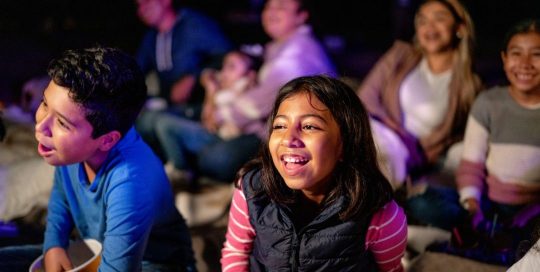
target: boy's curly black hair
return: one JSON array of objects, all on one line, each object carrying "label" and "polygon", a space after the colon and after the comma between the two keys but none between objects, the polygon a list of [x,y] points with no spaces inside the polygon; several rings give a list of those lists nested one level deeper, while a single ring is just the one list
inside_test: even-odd
[{"label": "boy's curly black hair", "polygon": [[146,88],[144,76],[135,60],[130,56],[118,49],[102,47],[65,51],[61,57],[50,62],[48,69],[48,73],[54,83],[68,89],[70,98],[76,103],[82,106],[85,111],[86,118],[93,128],[92,137],[95,138],[113,130],[119,131],[123,135],[132,127],[146,99]]}]

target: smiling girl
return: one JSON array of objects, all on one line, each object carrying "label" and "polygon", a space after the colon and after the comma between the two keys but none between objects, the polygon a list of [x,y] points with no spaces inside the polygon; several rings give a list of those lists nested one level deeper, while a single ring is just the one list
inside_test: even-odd
[{"label": "smiling girl", "polygon": [[232,200],[228,230],[221,260],[223,271],[275,271],[279,270],[304,271],[328,271],[332,270],[363,271],[379,270],[384,271],[402,271],[401,261],[406,245],[406,221],[403,211],[392,199],[392,188],[379,169],[367,114],[355,93],[342,82],[325,76],[300,77],[289,82],[280,90],[269,120],[270,136],[259,157],[239,171],[240,180]]}]

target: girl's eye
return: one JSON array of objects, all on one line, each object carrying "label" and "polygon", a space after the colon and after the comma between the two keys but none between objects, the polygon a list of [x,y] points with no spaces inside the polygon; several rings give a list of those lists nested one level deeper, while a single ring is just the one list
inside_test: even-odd
[{"label": "girl's eye", "polygon": [[273,130],[277,130],[286,128],[285,125],[281,124],[274,124],[272,128]]},{"label": "girl's eye", "polygon": [[305,125],[303,127],[304,130],[318,130],[319,128],[313,125],[309,124]]}]

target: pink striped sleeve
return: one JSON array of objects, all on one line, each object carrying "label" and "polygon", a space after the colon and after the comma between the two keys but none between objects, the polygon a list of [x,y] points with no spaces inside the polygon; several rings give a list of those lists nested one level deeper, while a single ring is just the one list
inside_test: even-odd
[{"label": "pink striped sleeve", "polygon": [[366,235],[366,249],[371,251],[380,271],[403,271],[403,267],[401,263],[401,259],[405,252],[407,240],[407,224],[405,215],[402,208],[397,205],[393,200],[378,211],[374,215],[372,219]]},{"label": "pink striped sleeve", "polygon": [[226,240],[222,249],[221,264],[223,272],[242,271],[249,271],[249,256],[251,252],[253,244],[253,240],[255,236],[255,232],[249,221],[248,209],[245,197],[241,189],[235,189],[230,209],[229,216],[228,229],[226,235]]}]

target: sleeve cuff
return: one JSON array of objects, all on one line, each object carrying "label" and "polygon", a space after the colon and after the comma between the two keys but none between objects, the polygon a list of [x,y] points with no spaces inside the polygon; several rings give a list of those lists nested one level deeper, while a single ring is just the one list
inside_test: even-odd
[{"label": "sleeve cuff", "polygon": [[65,241],[59,237],[54,238],[50,237],[45,237],[43,245],[43,254],[47,252],[50,248],[57,247],[61,247],[65,249],[67,249],[69,245],[69,241],[68,239],[64,239]]},{"label": "sleeve cuff", "polygon": [[459,192],[460,198],[460,203],[464,203],[465,200],[471,198],[475,199],[478,201],[480,201],[481,197],[481,191],[477,188],[473,186],[467,186],[462,188],[461,188]]}]

